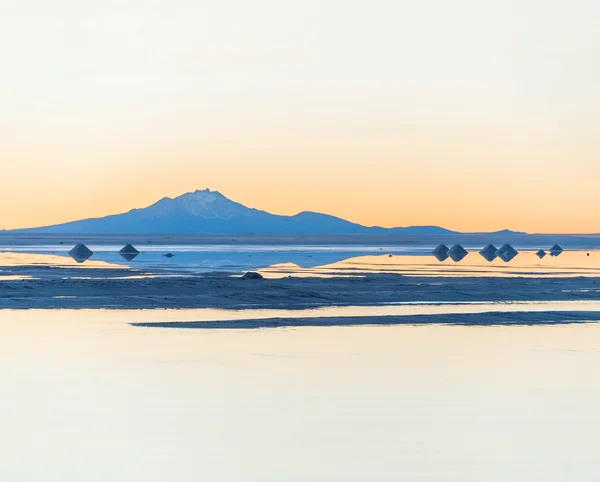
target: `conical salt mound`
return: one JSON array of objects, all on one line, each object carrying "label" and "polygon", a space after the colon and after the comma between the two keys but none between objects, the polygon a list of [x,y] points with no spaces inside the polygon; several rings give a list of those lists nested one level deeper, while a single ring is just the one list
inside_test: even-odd
[{"label": "conical salt mound", "polygon": [[118,252],[121,254],[135,254],[135,255],[139,254],[139,252],[133,245],[129,244],[127,244]]},{"label": "conical salt mound", "polygon": [[441,262],[445,261],[449,256],[448,255],[449,248],[445,245],[443,244],[439,244],[432,252],[432,254]]},{"label": "conical salt mound", "polygon": [[541,249],[537,251],[536,254],[540,259],[544,258],[546,256],[546,252],[543,250]]},{"label": "conical salt mound", "polygon": [[562,253],[563,249],[560,245],[556,244],[550,249],[551,254],[555,254],[554,255]]},{"label": "conical salt mound", "polygon": [[76,261],[79,263],[83,262],[90,258],[94,254],[88,247],[83,244],[78,244],[69,251],[69,255]]},{"label": "conical salt mound", "polygon": [[432,252],[432,254],[436,255],[437,254],[447,254],[449,250],[449,248],[444,244],[439,244]]},{"label": "conical salt mound", "polygon": [[485,259],[490,262],[494,260],[497,256],[497,249],[493,244],[489,244],[483,248],[480,252],[480,255]]},{"label": "conical salt mound", "polygon": [[448,252],[449,257],[454,261],[457,262],[461,261],[468,253],[460,244],[456,244],[452,246]]},{"label": "conical salt mound", "polygon": [[509,244],[505,244],[497,251],[496,255],[502,259],[502,260],[506,262],[510,262],[514,257],[518,255],[518,251]]}]

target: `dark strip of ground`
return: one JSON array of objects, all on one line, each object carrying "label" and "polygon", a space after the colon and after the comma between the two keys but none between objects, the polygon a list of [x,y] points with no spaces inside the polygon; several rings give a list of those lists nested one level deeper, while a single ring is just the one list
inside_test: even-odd
[{"label": "dark strip of ground", "polygon": [[92,308],[130,309],[153,308],[278,308],[297,309],[326,306],[375,305],[385,303],[412,302],[459,302],[600,300],[600,278],[545,278],[409,277],[398,275],[375,274],[357,278],[289,278],[274,280],[243,280],[239,278],[215,274],[185,278],[114,279],[63,279],[59,277],[21,280],[0,281],[0,308],[23,309],[69,308],[73,309]]},{"label": "dark strip of ground", "polygon": [[175,322],[133,323],[132,326],[159,328],[199,329],[249,329],[295,327],[320,327],[374,325],[408,325],[441,324],[481,326],[506,325],[550,325],[600,321],[600,312],[490,312],[484,313],[433,315],[379,316],[355,317],[293,318],[274,318],[254,320],[245,320],[202,322]]}]

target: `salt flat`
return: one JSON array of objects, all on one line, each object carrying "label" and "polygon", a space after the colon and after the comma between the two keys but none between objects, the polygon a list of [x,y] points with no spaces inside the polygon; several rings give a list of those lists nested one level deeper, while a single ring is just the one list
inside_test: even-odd
[{"label": "salt flat", "polygon": [[323,481],[406,480],[462,482],[466,480],[505,481],[594,481],[599,470],[596,439],[600,426],[599,352],[600,324],[585,323],[547,326],[362,326],[208,330],[154,329],[130,326],[136,311],[0,310],[0,411],[3,415],[0,480],[28,482],[194,481]]},{"label": "salt flat", "polygon": [[[189,246],[156,244],[142,248],[139,258],[127,262],[117,255],[118,239],[109,244],[93,245],[94,257],[80,264],[65,255],[70,246],[32,244],[0,247],[0,413],[4,413],[0,479],[28,482],[185,481],[379,481],[562,480],[593,481],[599,469],[595,440],[600,427],[599,404],[600,275],[599,252],[574,251],[540,261],[533,250],[521,252],[512,263],[488,262],[472,251],[461,263],[440,263],[426,254],[428,246],[302,245]],[[241,280],[245,269],[257,269],[266,279]],[[169,248],[176,254],[170,260],[162,255]]]},{"label": "salt flat", "polygon": [[[243,245],[194,245],[146,247],[134,261],[127,261],[118,255],[119,245],[93,246],[94,256],[84,263],[78,263],[65,254],[69,246],[53,245],[33,245],[14,247],[0,247],[0,308],[24,309],[33,308],[105,308],[126,309],[171,308],[282,308],[299,309],[322,306],[355,306],[413,302],[478,302],[600,300],[600,251],[573,251],[540,260],[533,251],[522,251],[510,264],[498,259],[490,263],[473,251],[458,264],[450,260],[441,263],[427,253],[427,247],[398,248],[370,246]],[[243,271],[256,269],[267,279],[259,280],[241,280]],[[173,259],[162,256],[168,249],[173,249]]]}]

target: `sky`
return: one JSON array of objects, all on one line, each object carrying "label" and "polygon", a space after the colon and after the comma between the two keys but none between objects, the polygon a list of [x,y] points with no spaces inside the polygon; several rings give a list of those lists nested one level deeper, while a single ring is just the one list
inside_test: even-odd
[{"label": "sky", "polygon": [[398,226],[431,224],[464,231],[487,231],[507,228],[531,232],[575,233],[600,232],[600,2],[593,0],[476,0],[266,1],[141,0],[90,2],[78,0],[2,0],[0,8],[0,229],[31,227],[120,212],[197,189],[210,188],[248,206],[284,215],[307,210],[325,212],[367,225]]}]

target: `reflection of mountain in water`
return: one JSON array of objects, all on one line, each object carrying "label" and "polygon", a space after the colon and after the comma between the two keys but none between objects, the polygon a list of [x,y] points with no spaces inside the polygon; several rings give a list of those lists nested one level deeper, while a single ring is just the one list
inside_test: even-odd
[{"label": "reflection of mountain in water", "polygon": [[[331,264],[366,255],[381,255],[383,252],[375,248],[370,252],[362,250],[319,250],[311,251],[309,247],[306,251],[266,250],[214,251],[178,251],[170,247],[168,248],[177,254],[171,259],[164,257],[165,251],[144,251],[142,256],[136,259],[135,267],[145,269],[163,269],[187,271],[230,271],[234,272],[260,269],[274,265],[291,264],[308,269]],[[116,264],[127,264],[137,257],[121,253],[95,251],[94,259]]]},{"label": "reflection of mountain in water", "polygon": [[[481,256],[472,256],[459,263],[437,263],[429,247],[420,251],[407,251],[401,248],[393,255],[393,248],[368,250],[363,247],[356,249],[320,247],[315,248],[296,246],[291,249],[279,249],[275,247],[259,246],[232,247],[206,246],[166,246],[147,248],[134,264],[130,264],[118,251],[118,247],[102,247],[94,247],[94,259],[84,267],[99,268],[125,266],[157,275],[166,274],[198,274],[211,272],[240,273],[247,271],[259,271],[272,277],[299,276],[349,276],[380,272],[422,276],[484,276],[492,275],[513,276],[519,274],[537,276],[554,273],[575,273],[579,276],[585,273],[593,273],[596,277],[600,268],[600,257],[573,250],[541,264],[536,252],[528,250],[507,268],[500,257],[490,264]],[[47,264],[61,266],[60,259],[65,257],[66,251],[50,251],[45,247],[40,246],[35,263],[39,264],[48,258]],[[163,254],[172,250],[177,254],[173,259],[166,259]],[[211,251],[199,251],[207,248]],[[237,251],[227,250],[241,248]]]}]

